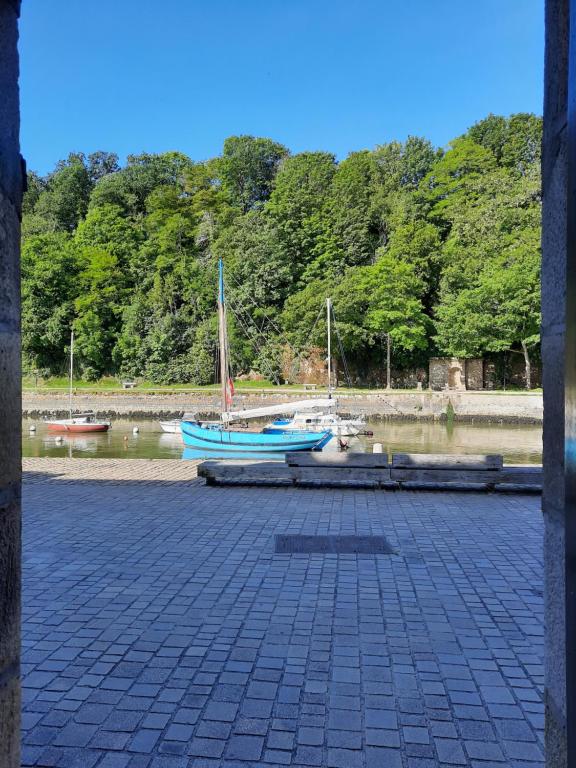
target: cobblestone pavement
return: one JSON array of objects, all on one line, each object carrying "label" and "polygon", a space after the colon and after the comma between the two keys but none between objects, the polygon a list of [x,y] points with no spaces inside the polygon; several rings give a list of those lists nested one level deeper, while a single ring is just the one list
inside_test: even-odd
[{"label": "cobblestone pavement", "polygon": [[[255,765],[341,768],[532,767],[542,763],[542,527],[539,498],[509,495],[309,489],[209,488],[193,477],[193,469],[178,462],[86,460],[87,480],[79,480],[79,460],[55,466],[53,459],[26,461],[24,553],[24,765],[68,768],[244,768]],[[396,550],[396,555],[274,555],[275,533],[384,534]],[[161,482],[164,466],[172,481]]]}]

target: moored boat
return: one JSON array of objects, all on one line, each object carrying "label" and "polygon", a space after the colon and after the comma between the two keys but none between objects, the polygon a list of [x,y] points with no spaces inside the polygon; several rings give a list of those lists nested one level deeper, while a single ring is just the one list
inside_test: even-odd
[{"label": "moored boat", "polygon": [[111,425],[110,421],[101,421],[97,420],[90,414],[80,414],[64,419],[46,421],[48,431],[55,432],[85,433],[104,432],[108,431]]},{"label": "moored boat", "polygon": [[332,433],[328,431],[311,432],[306,430],[288,432],[280,434],[270,434],[263,432],[239,431],[230,428],[230,423],[236,418],[244,418],[246,413],[238,417],[230,411],[234,392],[228,358],[228,346],[223,267],[222,258],[219,262],[218,310],[219,334],[220,376],[222,394],[222,403],[221,422],[201,422],[196,419],[183,419],[179,425],[185,445],[196,450],[237,453],[258,452],[273,452],[282,453],[294,451],[303,451],[320,450],[332,437]]},{"label": "moored boat", "polygon": [[97,420],[92,411],[74,414],[72,406],[73,394],[73,371],[74,349],[74,333],[72,329],[70,340],[69,394],[69,417],[64,419],[47,420],[46,424],[49,431],[54,432],[86,433],[107,432],[111,425],[111,422],[103,420]]},{"label": "moored boat", "polygon": [[314,432],[304,430],[278,433],[252,432],[244,432],[225,429],[220,423],[204,423],[188,421],[182,421],[181,426],[182,435],[185,445],[199,450],[221,452],[280,452],[321,450],[332,437],[332,433],[326,431]]},{"label": "moored boat", "polygon": [[159,421],[160,425],[163,432],[171,434],[180,434],[181,432],[180,426],[182,419],[172,419],[174,420]]},{"label": "moored boat", "polygon": [[277,419],[264,427],[264,433],[274,434],[297,430],[311,431],[328,430],[337,437],[350,437],[357,436],[365,427],[365,422],[363,418],[353,419],[345,419],[334,413],[296,412],[291,419]]}]

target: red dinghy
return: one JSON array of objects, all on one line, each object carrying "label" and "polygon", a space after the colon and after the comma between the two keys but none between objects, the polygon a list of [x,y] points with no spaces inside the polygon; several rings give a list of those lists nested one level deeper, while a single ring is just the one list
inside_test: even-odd
[{"label": "red dinghy", "polygon": [[80,414],[66,419],[46,421],[48,430],[54,432],[87,433],[92,432],[107,432],[111,425],[110,421],[95,421],[92,414]]}]

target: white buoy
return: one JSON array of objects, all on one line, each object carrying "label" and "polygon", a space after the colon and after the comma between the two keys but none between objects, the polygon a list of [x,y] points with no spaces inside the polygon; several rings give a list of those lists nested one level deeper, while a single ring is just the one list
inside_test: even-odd
[{"label": "white buoy", "polygon": [[34,432],[36,431],[36,427],[33,423],[32,425],[30,425],[29,430],[30,432]]},{"label": "white buoy", "polygon": [[379,454],[383,453],[383,445],[380,443],[374,443],[373,446],[373,453],[379,453]]},{"label": "white buoy", "polygon": [[64,443],[63,442],[63,438],[62,436],[58,436],[55,438],[55,442],[58,444]]},{"label": "white buoy", "polygon": [[139,433],[139,428],[138,426],[134,426],[132,431],[134,435]]}]

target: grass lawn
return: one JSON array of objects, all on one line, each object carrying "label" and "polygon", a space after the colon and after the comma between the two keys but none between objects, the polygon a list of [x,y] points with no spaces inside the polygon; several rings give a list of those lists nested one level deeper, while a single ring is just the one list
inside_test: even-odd
[{"label": "grass lawn", "polygon": [[[147,381],[138,381],[136,389],[123,390],[122,385],[122,380],[114,377],[106,377],[95,382],[90,382],[79,379],[74,379],[73,384],[74,389],[95,393],[122,392],[127,394],[147,392],[176,393],[184,391],[189,392],[220,392],[219,385],[204,385],[196,386],[188,384],[176,384],[168,386],[160,385]],[[300,393],[307,392],[312,396],[326,394],[326,388],[319,385],[316,389],[306,388],[300,384],[289,384],[277,385],[267,379],[257,381],[235,381],[235,389],[237,393],[247,392],[285,392],[296,391]],[[24,376],[22,382],[23,390],[45,391],[50,390],[68,390],[69,383],[67,377],[53,377],[36,381],[33,376]],[[539,388],[528,391],[520,389],[498,390],[484,390],[478,393],[483,395],[532,394],[541,393],[543,389]],[[338,387],[338,394],[353,394],[386,393],[385,389],[354,387],[356,388]],[[392,393],[416,393],[417,389],[393,389]]]}]

